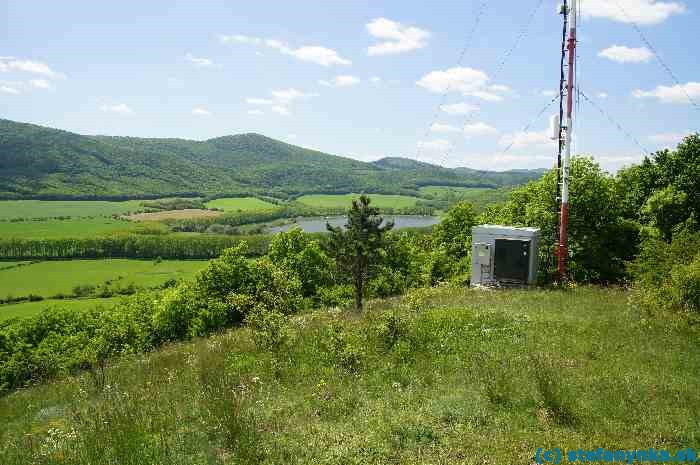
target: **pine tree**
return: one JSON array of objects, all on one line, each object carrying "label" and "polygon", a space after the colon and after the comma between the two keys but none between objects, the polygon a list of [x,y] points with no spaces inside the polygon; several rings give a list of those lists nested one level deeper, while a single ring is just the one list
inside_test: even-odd
[{"label": "pine tree", "polygon": [[344,229],[326,224],[327,229],[331,233],[329,243],[329,253],[334,257],[341,272],[352,274],[355,297],[355,306],[358,311],[362,311],[365,284],[371,276],[373,268],[377,261],[379,251],[382,247],[385,233],[393,228],[393,222],[388,222],[383,225],[383,218],[379,216],[379,209],[369,206],[370,198],[362,194],[359,199],[353,200],[352,206],[348,211],[348,220]]}]

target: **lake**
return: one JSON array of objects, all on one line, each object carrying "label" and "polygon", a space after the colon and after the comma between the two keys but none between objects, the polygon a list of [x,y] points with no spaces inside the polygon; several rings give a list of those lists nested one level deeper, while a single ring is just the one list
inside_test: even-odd
[{"label": "lake", "polygon": [[[347,220],[345,216],[333,217],[324,218],[320,217],[312,218],[301,218],[296,220],[296,222],[280,226],[270,227],[269,230],[272,233],[285,232],[296,226],[301,227],[303,231],[313,233],[322,232],[326,232],[326,223],[330,223],[333,226],[344,226]],[[393,220],[395,224],[394,229],[427,227],[432,226],[440,222],[439,217],[433,216],[407,215],[397,215],[393,216],[386,216],[384,220]]]}]

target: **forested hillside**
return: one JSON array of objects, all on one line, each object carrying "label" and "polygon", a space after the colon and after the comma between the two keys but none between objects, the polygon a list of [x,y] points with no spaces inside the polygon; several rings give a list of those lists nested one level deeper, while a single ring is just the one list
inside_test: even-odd
[{"label": "forested hillside", "polygon": [[497,187],[521,184],[541,176],[543,171],[486,172],[466,169],[450,169],[400,158],[388,158],[371,164],[290,145],[258,134],[243,134],[198,141],[178,139],[147,139],[127,137],[85,136],[60,130],[0,119],[0,198],[135,198],[168,196],[265,194],[285,198],[311,193],[333,193],[366,192],[415,194],[420,186],[439,185],[474,187]]}]

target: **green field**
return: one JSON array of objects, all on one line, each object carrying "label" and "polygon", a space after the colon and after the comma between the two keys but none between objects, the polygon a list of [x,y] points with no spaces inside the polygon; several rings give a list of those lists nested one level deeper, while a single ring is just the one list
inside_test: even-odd
[{"label": "green field", "polygon": [[[329,208],[347,208],[354,199],[358,198],[360,194],[320,195],[306,195],[296,199],[301,203],[314,207]],[[399,195],[391,195],[373,194],[368,196],[372,199],[371,205],[378,208],[401,208],[414,206],[419,199],[414,197]]]},{"label": "green field", "polygon": [[106,371],[106,385],[102,390],[89,373],[15,392],[0,399],[0,464],[67,463],[78,465],[176,463],[182,465],[225,464],[402,464],[533,465],[537,449],[665,449],[700,448],[700,357],[696,329],[664,319],[640,320],[638,312],[631,311],[626,291],[584,288],[567,291],[485,291],[445,288],[412,293],[409,297],[371,303],[364,314],[323,311],[296,316],[288,322],[288,338],[279,353],[256,346],[247,327],[111,362]]},{"label": "green field", "polygon": [[[0,222],[0,238],[16,237],[30,239],[83,238],[107,235],[122,232],[133,232],[143,228],[137,223],[111,218],[74,218],[63,220],[22,221],[18,222]],[[162,226],[150,226],[151,228],[166,229]]]},{"label": "green field", "polygon": [[19,218],[44,218],[64,216],[77,217],[86,217],[120,215],[141,210],[141,200],[134,200],[118,202],[100,201],[55,201],[33,200],[6,200],[0,202],[0,220]]},{"label": "green field", "polygon": [[461,187],[439,186],[426,186],[419,189],[420,195],[426,199],[445,200],[450,204],[462,201],[470,201],[478,211],[489,205],[504,202],[508,199],[511,189],[507,188],[496,189],[488,188],[473,188]]},{"label": "green field", "polygon": [[14,304],[0,305],[0,321],[15,318],[25,318],[36,314],[48,308],[54,307],[71,310],[85,310],[99,306],[106,307],[110,307],[120,300],[122,297],[113,297],[111,298],[83,299],[49,299],[41,301],[31,302],[23,302]]},{"label": "green field", "polygon": [[116,281],[125,287],[131,283],[143,287],[152,287],[160,285],[171,279],[189,278],[206,265],[207,261],[194,260],[188,261],[167,260],[159,263],[145,260],[106,259],[104,260],[76,260],[39,262],[30,265],[0,270],[0,297],[12,296],[17,297],[33,294],[48,297],[60,294],[70,294],[75,286],[90,285],[100,285],[107,281]]},{"label": "green field", "polygon": [[210,201],[206,203],[206,208],[214,208],[222,210],[226,212],[246,211],[267,210],[275,209],[276,205],[254,197],[243,197],[241,198],[221,198]]}]

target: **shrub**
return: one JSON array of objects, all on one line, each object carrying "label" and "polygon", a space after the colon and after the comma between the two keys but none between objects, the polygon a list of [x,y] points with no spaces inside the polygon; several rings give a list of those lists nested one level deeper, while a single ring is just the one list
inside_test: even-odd
[{"label": "shrub", "polygon": [[311,238],[296,226],[289,231],[276,234],[271,241],[268,254],[269,259],[278,266],[285,268],[295,275],[300,280],[304,297],[316,297],[319,288],[330,284],[332,280],[331,274],[335,265],[333,261],[322,249],[318,241]]},{"label": "shrub", "polygon": [[282,349],[286,342],[288,337],[287,326],[287,317],[283,314],[273,309],[266,308],[265,306],[258,304],[253,307],[246,317],[246,322],[251,331],[254,342],[261,349],[277,353]]},{"label": "shrub", "polygon": [[354,290],[352,286],[348,285],[336,285],[334,286],[318,288],[318,297],[321,305],[328,307],[337,307],[344,308],[348,307],[353,303],[354,297]]}]

